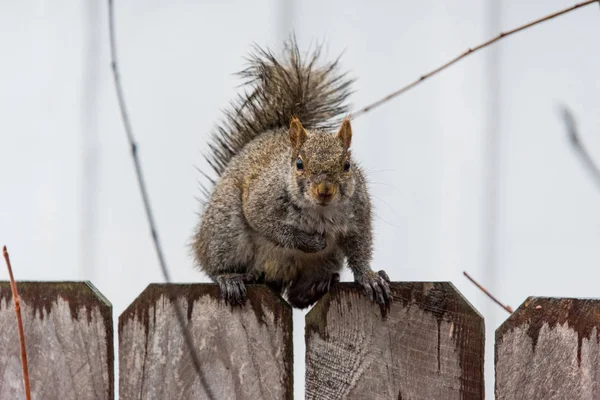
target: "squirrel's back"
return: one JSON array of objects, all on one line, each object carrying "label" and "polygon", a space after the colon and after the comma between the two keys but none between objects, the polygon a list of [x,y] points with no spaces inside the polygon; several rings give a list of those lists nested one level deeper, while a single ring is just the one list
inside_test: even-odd
[{"label": "squirrel's back", "polygon": [[337,126],[342,118],[348,111],[348,106],[345,102],[350,93],[350,85],[354,81],[338,71],[337,60],[318,66],[321,50],[319,46],[303,58],[293,38],[285,44],[282,58],[275,57],[270,51],[256,47],[248,59],[249,65],[245,70],[238,73],[244,79],[247,90],[234,101],[225,113],[225,117],[213,133],[207,160],[219,178],[232,159],[249,143],[264,133],[275,131],[286,133],[293,115],[298,117],[306,128],[330,130]]}]

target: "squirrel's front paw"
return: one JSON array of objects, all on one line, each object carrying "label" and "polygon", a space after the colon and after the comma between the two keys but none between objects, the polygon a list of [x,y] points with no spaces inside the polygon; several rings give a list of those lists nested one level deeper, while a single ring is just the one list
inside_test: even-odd
[{"label": "squirrel's front paw", "polygon": [[364,292],[367,297],[381,305],[387,306],[391,303],[393,296],[389,286],[390,280],[385,271],[382,270],[378,272],[370,271],[355,277],[355,282],[361,285]]},{"label": "squirrel's front paw", "polygon": [[246,276],[242,274],[226,274],[217,277],[216,280],[220,287],[221,294],[226,303],[233,306],[242,306],[245,304],[247,297],[247,293],[245,284]]},{"label": "squirrel's front paw", "polygon": [[317,233],[313,235],[308,235],[303,239],[299,245],[298,249],[306,253],[315,253],[321,251],[325,249],[327,245],[325,235]]}]

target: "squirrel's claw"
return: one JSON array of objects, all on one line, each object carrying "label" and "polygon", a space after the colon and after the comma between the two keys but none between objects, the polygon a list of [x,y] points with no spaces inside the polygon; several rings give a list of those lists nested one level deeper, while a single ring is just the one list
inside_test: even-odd
[{"label": "squirrel's claw", "polygon": [[392,293],[389,287],[390,280],[389,277],[385,271],[382,270],[378,272],[370,271],[361,276],[355,278],[355,281],[360,284],[366,296],[370,298],[373,301],[383,306],[388,307],[393,299]]},{"label": "squirrel's claw", "polygon": [[386,282],[391,283],[391,281],[389,277],[385,271],[383,270],[379,270],[377,274],[383,278]]},{"label": "squirrel's claw", "polygon": [[233,306],[242,306],[245,304],[247,297],[247,292],[244,280],[244,276],[240,274],[229,274],[217,277],[217,283],[219,284],[222,296],[226,304]]}]

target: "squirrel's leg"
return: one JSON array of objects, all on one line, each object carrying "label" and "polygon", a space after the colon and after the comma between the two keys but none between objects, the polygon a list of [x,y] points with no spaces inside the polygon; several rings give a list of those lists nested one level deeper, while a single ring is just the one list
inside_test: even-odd
[{"label": "squirrel's leg", "polygon": [[355,282],[361,286],[365,295],[382,306],[387,308],[390,304],[393,298],[392,292],[389,287],[390,280],[386,272],[382,270],[376,272],[371,269],[369,265],[371,258],[372,248],[370,231],[362,234],[355,232],[343,238],[342,243],[346,254],[348,265],[354,274]]},{"label": "squirrel's leg", "polygon": [[241,199],[238,188],[230,181],[225,180],[220,183],[213,199],[207,205],[193,244],[193,248],[197,264],[220,288],[222,296],[227,304],[236,305],[244,305],[246,298],[246,284],[256,281],[259,277],[252,267],[255,250],[252,238],[252,233],[246,223],[242,212]]},{"label": "squirrel's leg", "polygon": [[329,292],[330,288],[340,280],[340,274],[334,271],[333,273],[321,274],[315,277],[301,276],[296,280],[291,283],[286,293],[287,300],[293,307],[302,309],[310,306],[317,302],[324,295]]}]

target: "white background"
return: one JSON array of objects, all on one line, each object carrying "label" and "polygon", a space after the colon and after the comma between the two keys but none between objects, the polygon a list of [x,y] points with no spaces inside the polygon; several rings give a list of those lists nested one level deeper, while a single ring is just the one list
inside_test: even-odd
[{"label": "white background", "polygon": [[[401,97],[354,121],[353,153],[368,170],[376,212],[374,269],[386,269],[394,281],[452,281],[486,318],[486,394],[493,399],[493,330],[508,316],[461,276],[465,269],[515,309],[529,295],[598,297],[600,250],[600,194],[569,145],[557,108],[563,102],[573,107],[583,139],[593,155],[600,161],[600,90],[598,40],[600,33],[600,9],[596,3],[507,39],[464,60]],[[207,136],[241,83],[231,74],[241,69],[252,42],[276,48],[294,30],[303,49],[315,41],[325,41],[330,58],[344,52],[341,65],[358,78],[351,102],[358,107],[375,100],[495,34],[572,4],[567,0],[482,2],[478,1],[331,1],[116,1],[116,21],[120,66],[131,119],[168,264],[176,282],[206,281],[206,277],[193,269],[187,246],[197,221],[200,169],[208,171],[201,154],[207,150]],[[0,243],[8,246],[18,280],[90,280],[113,302],[115,319],[149,283],[162,281],[148,229],[121,120],[109,66],[107,7],[106,1],[53,1],[0,2]],[[303,399],[303,312],[295,312],[295,394]],[[5,269],[0,267],[0,279],[8,279]]]}]

